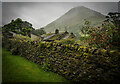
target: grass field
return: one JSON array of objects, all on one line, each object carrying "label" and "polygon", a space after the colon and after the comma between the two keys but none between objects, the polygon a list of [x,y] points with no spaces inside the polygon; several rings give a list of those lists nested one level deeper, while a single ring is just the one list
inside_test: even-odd
[{"label": "grass field", "polygon": [[12,53],[6,50],[7,49],[2,49],[2,81],[5,82],[69,82],[66,79],[59,75],[50,71],[45,72],[41,67],[41,66],[38,65],[34,63],[29,61],[22,57],[10,54]]}]

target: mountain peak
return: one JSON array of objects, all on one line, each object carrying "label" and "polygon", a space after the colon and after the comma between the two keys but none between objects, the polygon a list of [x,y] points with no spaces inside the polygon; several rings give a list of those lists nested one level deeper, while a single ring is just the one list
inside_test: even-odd
[{"label": "mountain peak", "polygon": [[77,7],[73,7],[76,8],[88,8],[84,6],[75,6]]},{"label": "mountain peak", "polygon": [[90,9],[84,6],[77,6],[75,7],[74,7],[70,10],[72,10],[75,9],[73,10],[78,9],[89,9],[90,11]]},{"label": "mountain peak", "polygon": [[93,10],[84,6],[77,6],[75,7],[74,7],[70,10],[68,11],[80,11],[85,13],[85,11],[90,12],[94,12],[92,11],[97,12]]},{"label": "mountain peak", "polygon": [[96,16],[103,17],[105,16],[101,14],[101,13],[94,10],[86,7],[84,6],[79,6],[75,7],[70,10],[66,13],[64,14],[69,15],[73,15],[71,16],[76,15],[78,16],[81,15],[88,17],[86,16]]},{"label": "mountain peak", "polygon": [[103,20],[104,22],[105,16],[98,12],[83,6],[78,6],[76,7],[75,7],[71,9],[62,16],[56,20],[46,26],[45,29],[47,32],[53,32],[54,30],[59,28],[60,31],[65,31],[67,28],[67,31],[72,32],[75,34],[79,35],[80,29],[84,24],[84,19],[88,20],[92,23],[90,24],[96,25],[100,24]]}]

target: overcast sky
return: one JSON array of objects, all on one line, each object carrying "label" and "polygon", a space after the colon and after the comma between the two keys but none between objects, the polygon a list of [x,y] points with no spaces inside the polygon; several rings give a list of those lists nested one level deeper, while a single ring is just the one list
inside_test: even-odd
[{"label": "overcast sky", "polygon": [[21,18],[22,20],[30,22],[32,25],[33,23],[33,27],[37,29],[45,26],[51,22],[55,20],[61,16],[72,8],[78,6],[84,6],[99,12],[103,14],[107,14],[109,12],[114,12],[118,11],[118,3],[116,2],[3,2],[2,5],[2,19],[3,25],[11,21],[11,19]]},{"label": "overcast sky", "polygon": [[2,24],[2,3],[0,1],[0,27]]},{"label": "overcast sky", "polygon": [[3,2],[118,2],[120,0],[0,0]]}]

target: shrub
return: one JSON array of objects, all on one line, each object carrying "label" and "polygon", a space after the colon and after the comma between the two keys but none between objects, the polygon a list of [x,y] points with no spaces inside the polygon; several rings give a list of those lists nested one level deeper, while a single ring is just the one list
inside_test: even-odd
[{"label": "shrub", "polygon": [[113,40],[113,33],[117,31],[114,31],[114,30],[116,27],[110,23],[104,23],[104,25],[103,23],[101,27],[90,28],[94,31],[89,35],[91,35],[91,39],[87,41],[90,46],[93,46],[98,48],[111,49],[115,46],[113,44],[112,46]]}]

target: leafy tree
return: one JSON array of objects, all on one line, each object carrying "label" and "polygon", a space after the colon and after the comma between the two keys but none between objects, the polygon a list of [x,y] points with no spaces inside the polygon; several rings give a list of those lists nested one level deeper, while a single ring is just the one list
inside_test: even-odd
[{"label": "leafy tree", "polygon": [[39,36],[40,35],[46,34],[45,30],[43,29],[45,28],[39,28],[41,29],[37,29],[30,32],[32,33]]},{"label": "leafy tree", "polygon": [[57,28],[55,31],[55,34],[58,34],[59,32],[59,30]]},{"label": "leafy tree", "polygon": [[84,26],[80,29],[82,33],[86,36],[89,32],[90,24],[91,24],[90,21],[85,20]]},{"label": "leafy tree", "polygon": [[72,31],[71,34],[72,35],[74,35]]},{"label": "leafy tree", "polygon": [[30,31],[34,30],[34,27],[33,29],[32,24],[26,21],[22,21],[22,19],[18,18],[15,20],[11,20],[11,22],[3,26],[2,29],[3,31],[1,32],[6,32],[10,31],[24,35],[28,35],[30,38]]},{"label": "leafy tree", "polygon": [[65,34],[68,34],[68,31],[65,31]]},{"label": "leafy tree", "polygon": [[105,17],[108,18],[104,21],[110,23],[114,25],[116,26],[112,29],[113,33],[113,45],[114,45],[118,46],[120,42],[120,13],[116,12],[112,13],[114,12],[109,12],[111,13],[107,13],[109,14]]},{"label": "leafy tree", "polygon": [[114,12],[109,12],[111,13],[107,13],[109,14],[105,17],[108,18],[104,21],[111,22],[115,25],[115,26],[120,28],[120,23],[119,25],[120,21],[120,13],[116,12],[112,13]]},{"label": "leafy tree", "polygon": [[119,50],[120,40],[120,18],[119,20],[120,16],[120,13],[108,13],[108,16],[106,16],[107,19],[105,21],[101,26],[97,27],[92,27],[88,28],[93,32],[91,32],[90,37],[92,39],[88,40],[89,45],[93,47],[94,46],[98,48],[112,49],[116,48],[116,49],[118,48]]}]

